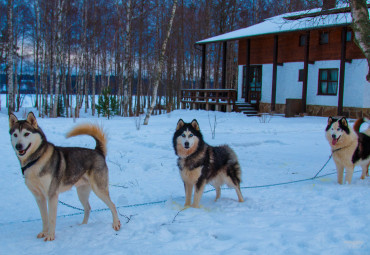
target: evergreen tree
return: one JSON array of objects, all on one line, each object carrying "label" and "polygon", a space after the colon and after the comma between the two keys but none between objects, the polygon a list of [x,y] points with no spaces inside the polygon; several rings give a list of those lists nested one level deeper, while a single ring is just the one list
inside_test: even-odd
[{"label": "evergreen tree", "polygon": [[106,88],[102,90],[102,95],[99,96],[98,100],[98,104],[96,105],[96,109],[98,113],[98,118],[101,115],[105,117],[108,117],[108,119],[112,116],[117,115],[119,112],[119,103],[117,99],[114,95],[111,95],[111,90],[110,88]]}]

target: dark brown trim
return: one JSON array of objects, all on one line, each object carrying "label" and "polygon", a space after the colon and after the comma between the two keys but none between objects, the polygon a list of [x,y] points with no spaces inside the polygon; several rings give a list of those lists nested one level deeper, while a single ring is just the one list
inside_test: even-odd
[{"label": "dark brown trim", "polygon": [[273,57],[273,67],[272,82],[272,86],[271,105],[271,111],[273,112],[275,111],[276,97],[276,92],[277,74],[277,68],[278,62],[277,64],[278,52],[278,35],[275,35],[274,38]]},{"label": "dark brown trim", "polygon": [[344,87],[345,70],[346,56],[346,46],[347,42],[346,38],[347,34],[347,28],[345,27],[342,28],[341,41],[341,58],[340,63],[339,78],[339,82],[338,101],[338,116],[343,115],[343,105]]},{"label": "dark brown trim", "polygon": [[226,66],[227,60],[226,62],[227,58],[227,41],[226,41],[224,42],[223,43],[223,53],[222,70],[222,89],[226,89]]},{"label": "dark brown trim", "polygon": [[306,34],[306,43],[304,47],[304,73],[303,77],[302,94],[302,113],[306,113],[307,95],[308,74],[309,58],[309,54],[310,36],[310,31],[307,31]]},{"label": "dark brown trim", "polygon": [[[245,95],[244,93],[245,102],[248,102],[248,98],[247,93],[248,95],[247,89],[249,89],[249,81],[250,63],[250,39],[247,39],[246,44],[246,69],[245,76],[246,74],[245,89]],[[243,92],[242,90],[241,94]]]},{"label": "dark brown trim", "polygon": [[201,79],[201,83],[200,85],[201,89],[205,89],[206,77],[205,78],[206,72],[206,44],[203,44],[202,47],[202,62]]}]

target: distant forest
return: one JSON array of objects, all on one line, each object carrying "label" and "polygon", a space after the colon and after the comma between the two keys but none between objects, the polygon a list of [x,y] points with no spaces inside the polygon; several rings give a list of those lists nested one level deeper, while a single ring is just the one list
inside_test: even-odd
[{"label": "distant forest", "polygon": [[[156,67],[159,63],[161,47],[167,32],[174,4],[174,0],[166,1],[150,0],[0,0],[0,63],[1,91],[13,99],[8,106],[11,111],[19,110],[19,93],[29,92],[37,95],[35,105],[43,116],[57,117],[53,112],[54,104],[62,102],[67,109],[67,116],[78,116],[80,108],[83,104],[95,114],[95,100],[91,101],[91,95],[99,95],[106,87],[117,99],[120,106],[119,114],[126,116],[137,115],[144,112],[145,105],[150,103]],[[258,23],[266,18],[284,13],[318,7],[322,5],[322,0],[176,0],[177,5],[159,79],[158,102],[166,102],[161,107],[169,111],[180,107],[178,97],[182,88],[199,88],[201,69],[201,50],[195,45],[197,41]],[[206,88],[221,88],[221,76],[222,44],[211,44],[207,49],[207,75]],[[226,88],[237,88],[237,42],[228,42],[227,73]],[[133,96],[144,98],[133,104]],[[76,98],[73,106],[70,94]],[[13,57],[11,61],[6,60],[10,53]],[[9,79],[9,70],[13,73]]]}]

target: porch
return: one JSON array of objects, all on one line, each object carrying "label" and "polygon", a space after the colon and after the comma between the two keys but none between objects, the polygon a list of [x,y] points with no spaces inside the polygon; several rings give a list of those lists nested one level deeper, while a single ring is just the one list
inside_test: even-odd
[{"label": "porch", "polygon": [[230,112],[235,110],[235,106],[237,98],[237,91],[233,89],[182,89],[181,92],[181,109],[199,109],[219,111]]}]

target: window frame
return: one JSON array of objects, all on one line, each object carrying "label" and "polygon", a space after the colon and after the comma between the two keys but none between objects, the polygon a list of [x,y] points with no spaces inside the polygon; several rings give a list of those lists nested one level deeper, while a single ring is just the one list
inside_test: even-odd
[{"label": "window frame", "polygon": [[[339,69],[337,68],[321,68],[319,69],[318,78],[318,86],[317,95],[324,96],[337,96],[338,91],[339,79]],[[338,79],[334,80],[329,80],[329,71],[333,71],[334,69],[337,73],[336,78]],[[329,88],[329,83],[333,83],[335,82],[336,84],[335,93],[330,93],[328,92]],[[327,71],[328,72],[326,80],[321,80],[321,75],[323,71]],[[323,93],[322,90],[321,84],[322,82],[326,82],[327,84],[326,88],[326,92]]]},{"label": "window frame", "polygon": [[299,69],[298,76],[298,82],[303,82],[304,80],[304,69]]},{"label": "window frame", "polygon": [[307,36],[305,34],[301,34],[299,37],[299,45],[300,47],[304,47],[306,45],[307,41]]},{"label": "window frame", "polygon": [[353,36],[353,32],[351,31],[347,31],[346,34],[346,42],[352,42]]},{"label": "window frame", "polygon": [[[329,39],[330,41],[329,36],[329,32],[325,31],[324,31],[320,33],[319,40],[319,44],[321,45],[325,45],[329,44]],[[326,35],[327,35],[327,41],[323,41],[323,36]]]}]

